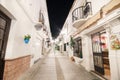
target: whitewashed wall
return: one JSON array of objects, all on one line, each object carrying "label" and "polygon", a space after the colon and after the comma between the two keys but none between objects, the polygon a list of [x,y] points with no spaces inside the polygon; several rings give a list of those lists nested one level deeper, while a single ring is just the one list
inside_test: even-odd
[{"label": "whitewashed wall", "polygon": [[[111,76],[111,80],[120,80],[120,75],[119,77],[120,73],[120,50],[112,50],[110,47],[109,56],[110,62]],[[113,34],[120,33],[120,19],[116,19],[110,22],[111,28],[111,34]],[[120,17],[120,16],[119,15],[119,17]]]},{"label": "whitewashed wall", "polygon": [[[120,78],[120,64],[119,66],[120,62],[120,53],[119,55],[120,51],[118,50],[111,50],[110,45],[110,38],[109,38],[112,33],[116,33],[120,32],[120,21],[117,17],[120,17],[119,13],[118,13],[120,9],[116,10],[112,12],[101,20],[97,22],[99,23],[95,25],[88,29],[87,29],[81,33],[83,33],[92,34],[93,32],[98,31],[101,29],[106,29],[107,34],[108,38],[109,55],[110,64],[111,80],[119,80]],[[87,70],[91,70],[95,69],[93,67],[93,63],[90,62],[94,61],[92,59],[93,56],[91,55],[91,51],[89,51],[92,46],[91,47],[91,43],[86,43],[88,46],[85,47],[84,45],[83,50],[84,53],[87,48],[88,50],[87,55],[84,56],[84,60],[83,63],[88,63],[83,65]],[[89,40],[90,39],[92,39],[88,36],[90,35],[87,35]],[[116,17],[116,20],[115,18]],[[89,60],[91,61],[88,61]]]},{"label": "whitewashed wall", "polygon": [[[83,5],[85,1],[83,0],[76,0],[74,3],[74,4],[70,12],[69,13],[69,14],[65,22],[65,24],[68,23],[68,35],[67,36],[73,35],[72,34],[76,31],[78,31],[73,27],[72,18],[72,14],[73,10],[77,8],[78,7],[83,6]],[[92,6],[92,16],[93,16],[105,5],[109,2],[111,1],[109,0],[104,0],[106,1],[100,0],[88,0],[86,1],[91,2]],[[67,41],[70,41],[70,38],[68,37]],[[81,36],[81,34],[76,35],[79,36]],[[83,54],[83,59],[85,57]],[[70,53],[71,53],[71,52],[69,49]],[[65,27],[64,25],[63,27]],[[89,55],[89,54],[88,53],[88,55]],[[86,57],[86,59],[87,59],[87,58]]]},{"label": "whitewashed wall", "polygon": [[101,8],[105,5],[111,1],[112,0],[87,0],[91,2],[92,6],[92,14],[94,15],[99,11],[100,11]]},{"label": "whitewashed wall", "polygon": [[[30,41],[30,44],[26,45],[23,40],[24,40],[24,35],[29,34],[32,36],[34,35],[34,31],[35,31],[33,23],[32,23],[26,15],[23,10],[18,4],[16,1],[17,0],[12,0],[10,1],[6,0],[3,5],[13,16],[14,14],[15,20],[12,20],[10,32],[8,42],[6,53],[6,56],[4,57],[9,58],[15,58],[17,57],[26,55],[31,54],[30,46],[27,46],[32,44],[32,40],[35,38],[32,37]],[[29,49],[29,53],[28,51]]]},{"label": "whitewashed wall", "polygon": [[[49,33],[50,38],[51,36],[49,23],[47,9],[46,4],[46,0],[1,0],[0,3],[8,12],[9,13],[11,13],[14,17],[14,19],[12,19],[10,31],[7,45],[6,54],[5,59],[10,59],[19,57],[27,55],[29,55],[29,54],[33,56],[34,54],[34,58],[32,59],[32,63],[30,64],[33,64],[34,60],[37,60],[40,56],[42,52],[42,46],[41,42],[42,44],[42,38],[43,38],[42,36],[41,40],[36,40],[36,35],[37,37],[36,31],[34,27],[35,26],[35,22],[37,22],[39,18],[39,13],[40,9],[44,10],[43,13],[45,17],[45,24]],[[31,37],[29,44],[25,44],[24,41],[24,35],[29,34],[32,36]],[[37,44],[36,46],[36,41],[40,42],[39,43],[39,45]],[[44,34],[43,32],[39,32],[39,34]]]},{"label": "whitewashed wall", "polygon": [[[85,1],[91,2],[92,6],[92,14],[95,15],[101,8],[102,7],[111,1],[112,0],[87,0]],[[75,5],[74,5],[72,10],[76,9],[76,8],[84,5],[85,0],[76,0]]]},{"label": "whitewashed wall", "polygon": [[[92,34],[93,32],[97,30],[98,31],[100,29],[104,29],[104,24],[108,23],[106,24],[108,25],[112,25],[112,28],[111,28],[114,33],[115,31],[115,33],[120,31],[120,23],[119,24],[119,25],[108,24],[109,20],[113,19],[117,16],[119,15],[119,10],[118,12],[112,11],[114,12],[110,13],[102,19],[95,25],[94,25],[90,28],[85,30],[81,33],[76,36],[81,36],[83,40],[82,43],[83,57],[83,61],[82,59],[81,63],[85,68],[86,70],[91,71],[89,70],[94,70],[93,58],[92,49],[91,39],[90,35],[87,34],[91,33]],[[113,50],[109,50],[109,54],[110,66],[111,76],[111,80],[120,80],[120,54],[119,55],[120,51],[119,50],[115,51]],[[92,10],[93,16],[105,5],[106,5],[112,0],[89,0],[87,1],[91,1],[92,5]],[[83,0],[76,0],[76,2],[72,9],[71,8],[71,12],[69,12],[69,14],[65,22],[65,24],[68,23],[68,27],[69,25],[68,29],[70,33],[68,33],[68,36],[72,34],[72,33],[76,31],[75,29],[75,31],[73,30],[74,28],[72,25],[72,11],[76,8],[81,6],[80,2]],[[70,53],[74,54],[72,53],[72,49],[68,48],[67,50],[69,50],[69,56],[73,56]],[[118,22],[118,21],[114,21],[115,22],[114,24],[118,24],[116,22]],[[67,41],[68,41],[71,39],[69,38]],[[107,34],[109,36],[110,34],[111,33]],[[112,20],[112,22],[109,23],[112,23],[113,22]],[[63,27],[65,27],[64,25]],[[109,40],[108,42],[110,42]],[[119,21],[120,22],[120,19]],[[110,46],[110,43],[109,44]]]}]

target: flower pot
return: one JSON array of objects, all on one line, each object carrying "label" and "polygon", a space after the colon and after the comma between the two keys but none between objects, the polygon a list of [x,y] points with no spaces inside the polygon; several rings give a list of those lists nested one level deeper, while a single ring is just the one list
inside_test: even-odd
[{"label": "flower pot", "polygon": [[24,39],[24,41],[27,45],[29,43],[29,39]]}]

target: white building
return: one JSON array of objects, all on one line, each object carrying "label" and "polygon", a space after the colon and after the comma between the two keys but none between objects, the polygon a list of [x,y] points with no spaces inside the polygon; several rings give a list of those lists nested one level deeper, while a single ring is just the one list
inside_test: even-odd
[{"label": "white building", "polygon": [[[75,0],[73,5],[65,22],[62,30],[60,35],[64,36],[63,37],[63,40],[61,45],[63,45],[67,43],[70,43],[70,37],[73,37],[75,43],[74,48],[70,48],[70,45],[68,46],[66,51],[64,51],[64,54],[68,54],[70,56],[74,56],[76,63],[80,63],[85,69],[91,72],[92,71],[102,75],[103,76],[108,79],[115,80],[120,80],[120,35],[120,0]],[[64,31],[64,35],[63,33]]]},{"label": "white building", "polygon": [[[46,0],[0,0],[0,71],[0,79],[2,80],[2,78],[5,80],[15,80],[24,72],[37,61],[38,61],[40,57],[49,51],[50,47],[49,46],[49,41],[51,40],[51,36],[49,22],[47,8],[46,4]],[[32,37],[29,39],[29,43],[25,43],[24,40],[25,35],[26,35],[28,34]]]}]

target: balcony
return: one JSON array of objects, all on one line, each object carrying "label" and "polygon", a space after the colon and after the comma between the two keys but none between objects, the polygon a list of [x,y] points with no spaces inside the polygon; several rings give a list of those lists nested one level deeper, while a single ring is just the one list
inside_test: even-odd
[{"label": "balcony", "polygon": [[82,6],[75,9],[72,13],[72,17],[73,25],[75,28],[79,28],[83,23],[85,23],[88,18],[90,18],[91,14],[92,16],[92,11],[91,2],[86,2],[85,6]]}]

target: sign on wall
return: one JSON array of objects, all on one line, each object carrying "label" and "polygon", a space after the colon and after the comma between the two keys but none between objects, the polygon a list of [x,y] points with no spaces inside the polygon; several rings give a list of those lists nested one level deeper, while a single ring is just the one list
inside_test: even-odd
[{"label": "sign on wall", "polygon": [[118,33],[112,33],[110,37],[110,40],[111,46],[110,46],[112,50],[120,50],[120,32],[116,32]]}]

